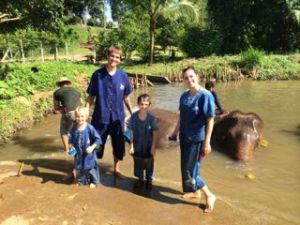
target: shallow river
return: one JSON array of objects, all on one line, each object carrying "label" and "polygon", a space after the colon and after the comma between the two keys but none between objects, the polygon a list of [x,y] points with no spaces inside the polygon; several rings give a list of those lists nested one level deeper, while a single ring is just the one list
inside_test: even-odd
[{"label": "shallow river", "polygon": [[[225,213],[231,213],[230,224],[300,224],[300,106],[299,102],[300,96],[300,81],[280,81],[258,82],[245,81],[237,83],[232,82],[227,84],[217,83],[216,90],[224,108],[229,110],[236,109],[247,112],[256,112],[265,122],[264,137],[269,143],[268,147],[258,149],[253,160],[246,165],[234,162],[218,152],[214,152],[204,160],[201,171],[210,188],[218,195],[219,199],[216,204],[216,212],[223,210],[223,216],[217,221],[206,219],[204,224],[222,224],[222,219],[227,219]],[[57,127],[59,116],[50,116],[42,123],[35,126],[30,130],[26,131],[10,144],[1,146],[0,155],[0,160],[9,160],[48,157],[55,157],[60,154],[62,149]],[[180,180],[178,145],[158,151],[155,170],[156,180],[160,185],[176,190],[181,191]],[[178,99],[184,88],[180,83],[175,85],[157,85],[146,90],[142,88],[136,91],[132,96],[133,105],[137,95],[147,91],[152,97],[153,107],[168,109],[176,112],[178,108]],[[130,163],[127,156],[124,163],[124,172],[131,175]],[[241,179],[241,176],[251,173],[256,179]],[[176,221],[180,224],[190,224],[190,221]],[[156,196],[158,200],[164,197]],[[111,164],[111,159],[106,161]]]}]

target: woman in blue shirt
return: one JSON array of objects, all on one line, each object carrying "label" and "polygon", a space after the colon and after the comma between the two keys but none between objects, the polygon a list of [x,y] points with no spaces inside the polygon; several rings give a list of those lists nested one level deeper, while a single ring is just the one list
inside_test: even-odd
[{"label": "woman in blue shirt", "polygon": [[205,213],[209,213],[213,211],[216,196],[212,193],[200,175],[199,170],[203,157],[211,152],[211,148],[210,141],[214,123],[214,99],[211,93],[200,86],[198,77],[193,67],[188,67],[183,70],[183,76],[184,82],[188,89],[181,95],[179,108],[180,112],[180,117],[176,127],[170,138],[170,139],[174,139],[179,132],[181,156],[181,166],[182,184],[184,193],[183,198],[189,199],[192,198],[199,198],[201,195],[201,190],[203,192],[206,200],[206,207],[204,211]]}]

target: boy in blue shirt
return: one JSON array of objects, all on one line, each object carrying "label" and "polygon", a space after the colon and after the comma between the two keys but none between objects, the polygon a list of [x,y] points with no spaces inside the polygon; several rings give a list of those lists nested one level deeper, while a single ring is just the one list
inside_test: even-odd
[{"label": "boy in blue shirt", "polygon": [[86,122],[89,114],[89,109],[82,107],[78,107],[75,112],[75,120],[76,122],[71,129],[70,136],[70,145],[76,149],[75,162],[76,175],[77,185],[84,185],[89,184],[90,188],[95,188],[100,182],[100,177],[96,154],[95,149],[102,143],[100,135],[97,132],[94,127]]},{"label": "boy in blue shirt", "polygon": [[155,117],[148,110],[151,103],[149,94],[143,94],[138,97],[137,102],[139,109],[137,112],[133,113],[131,117],[129,122],[128,127],[130,131],[130,145],[129,154],[133,155],[134,163],[134,174],[138,179],[135,184],[134,187],[138,188],[144,186],[144,169],[146,172],[146,188],[151,191],[152,185],[154,166],[154,160],[155,152],[156,132],[158,129]]},{"label": "boy in blue shirt", "polygon": [[95,107],[91,123],[99,133],[103,142],[102,146],[97,151],[98,158],[102,158],[107,137],[109,134],[111,137],[111,141],[113,149],[114,161],[114,175],[119,178],[123,177],[119,167],[119,162],[123,159],[125,151],[125,146],[123,134],[125,113],[124,112],[124,102],[131,115],[132,114],[131,105],[129,99],[129,94],[133,91],[127,74],[123,71],[117,68],[117,67],[121,60],[122,50],[117,46],[111,46],[108,51],[108,65],[94,72],[91,79],[87,92],[89,95],[87,100],[86,107],[89,108],[95,100]]}]

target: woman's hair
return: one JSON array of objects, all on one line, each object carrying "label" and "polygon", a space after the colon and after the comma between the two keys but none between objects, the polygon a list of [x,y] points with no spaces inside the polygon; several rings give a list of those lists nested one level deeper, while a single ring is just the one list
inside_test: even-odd
[{"label": "woman's hair", "polygon": [[89,109],[88,108],[83,106],[80,106],[76,108],[75,113],[76,114],[83,113],[87,118],[89,115]]},{"label": "woman's hair", "polygon": [[151,104],[150,96],[148,94],[144,93],[144,94],[139,95],[137,99],[137,104],[138,104],[143,101],[148,101],[150,106]]}]

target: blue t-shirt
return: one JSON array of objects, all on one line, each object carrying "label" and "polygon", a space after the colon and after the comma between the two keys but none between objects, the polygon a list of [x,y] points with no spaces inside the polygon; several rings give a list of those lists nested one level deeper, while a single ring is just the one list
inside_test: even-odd
[{"label": "blue t-shirt", "polygon": [[104,67],[94,72],[87,90],[87,93],[91,96],[96,96],[95,110],[94,111],[91,124],[100,124],[98,123],[107,124],[119,120],[123,123],[125,115],[124,112],[124,106],[123,101],[125,96],[129,95],[132,91],[132,87],[127,75],[124,71],[117,69],[114,75],[110,75],[105,67]]},{"label": "blue t-shirt", "polygon": [[138,116],[138,111],[134,113],[133,113],[129,121],[128,125],[128,129],[130,129],[133,133],[133,141],[134,149],[135,153],[138,153],[138,155],[143,156],[150,155],[150,151],[152,146],[153,136],[153,131],[157,130],[158,129],[157,125],[156,120],[152,113],[148,112],[147,116],[145,120],[140,120]]},{"label": "blue t-shirt", "polygon": [[99,147],[102,143],[102,141],[100,136],[93,126],[89,124],[87,124],[84,130],[80,131],[78,130],[77,125],[78,124],[74,124],[71,129],[69,143],[75,147],[77,151],[77,153],[75,156],[75,168],[78,169],[90,169],[95,168],[97,158],[95,149],[90,155],[86,151],[87,147],[91,146],[91,145],[95,144]]},{"label": "blue t-shirt", "polygon": [[214,117],[215,113],[214,106],[214,99],[212,94],[208,91],[203,88],[201,88],[194,96],[190,96],[190,91],[188,90],[184,92],[180,98],[180,108],[179,106],[180,114],[180,133],[183,134],[186,140],[195,141],[204,141],[205,137],[206,120],[210,117]]}]

